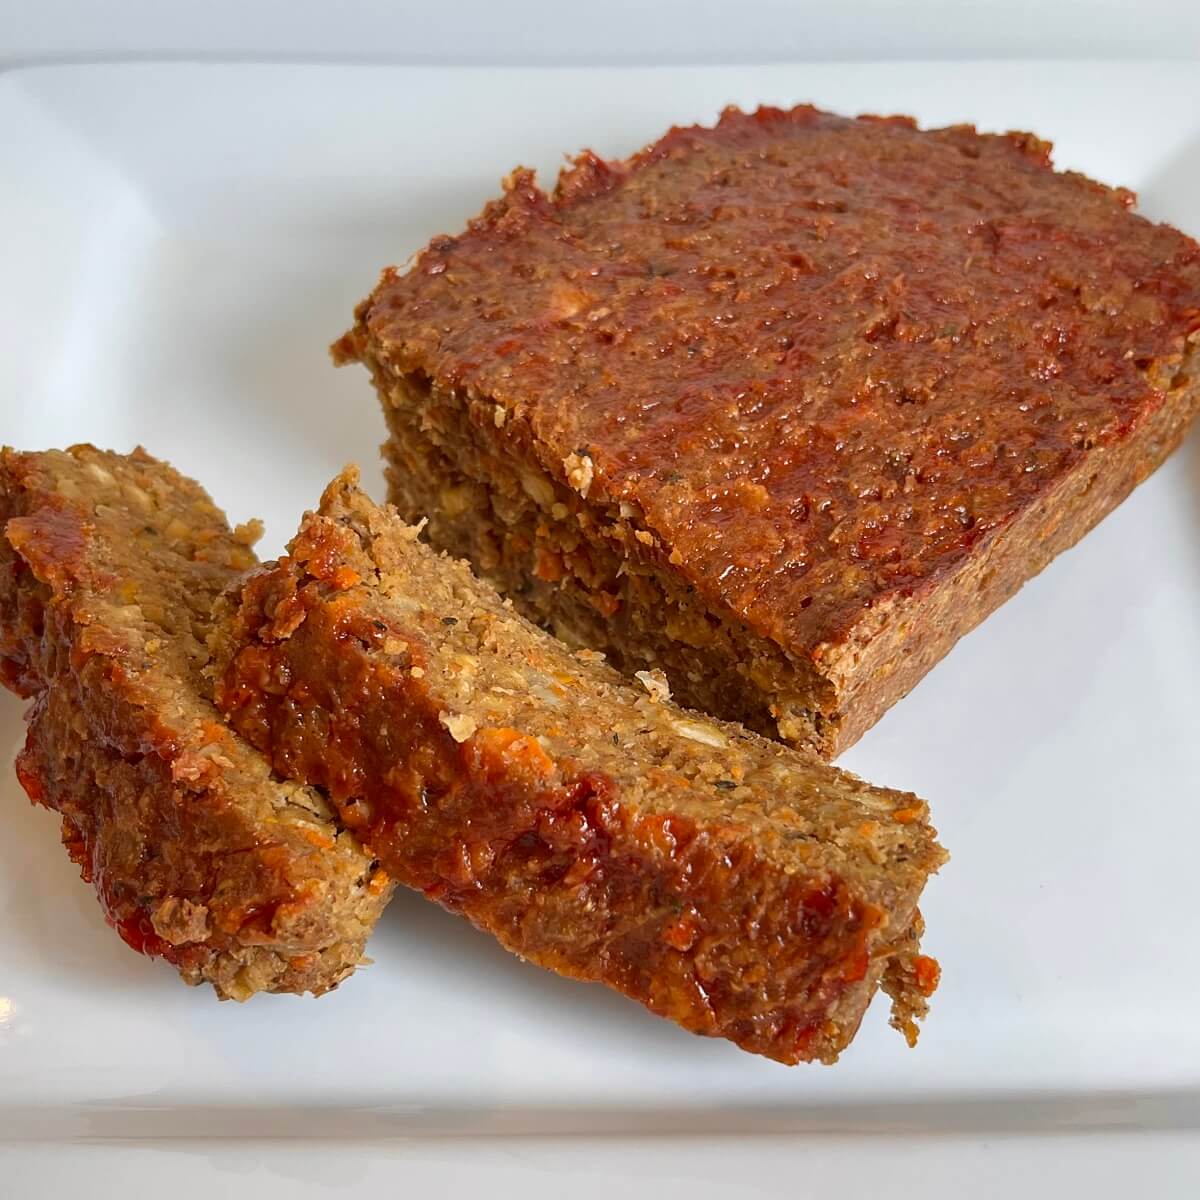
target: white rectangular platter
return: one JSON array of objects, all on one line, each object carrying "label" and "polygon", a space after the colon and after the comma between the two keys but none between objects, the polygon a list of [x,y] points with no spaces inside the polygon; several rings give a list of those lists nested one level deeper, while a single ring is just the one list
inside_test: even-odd
[{"label": "white rectangular platter", "polygon": [[[410,895],[398,896],[371,942],[375,964],[324,1000],[261,996],[244,1006],[221,1004],[121,945],[60,848],[54,815],[32,808],[5,767],[0,785],[0,1139],[591,1135],[910,1134],[926,1139],[1121,1128],[1188,1134],[1200,1127],[1200,973],[1194,895],[1200,807],[1200,441],[1195,437],[1122,508],[967,639],[843,761],[866,778],[926,795],[952,860],[926,893],[927,944],[945,973],[918,1050],[908,1051],[878,1003],[838,1066],[788,1069],[685,1034],[603,989],[565,981],[517,961],[463,923]],[[122,450],[139,443],[200,479],[235,519],[266,518],[265,552],[276,552],[336,469],[357,460],[377,496],[382,422],[363,372],[333,370],[325,351],[385,264],[401,263],[433,234],[460,228],[518,162],[552,176],[567,151],[624,156],[675,123],[710,122],[724,104],[813,102],[840,111],[908,112],[931,124],[971,121],[986,129],[1031,128],[1056,142],[1056,162],[1138,190],[1143,213],[1200,234],[1200,70],[1188,64],[874,64],[718,68],[470,69],[149,63],[28,69],[0,75],[0,441],[30,449],[87,440]],[[0,696],[0,754],[9,758],[22,737],[20,703]]]}]

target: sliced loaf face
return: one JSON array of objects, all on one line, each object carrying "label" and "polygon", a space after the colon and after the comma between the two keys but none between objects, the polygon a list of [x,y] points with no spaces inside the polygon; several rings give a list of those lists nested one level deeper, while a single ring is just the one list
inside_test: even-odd
[{"label": "sliced loaf face", "polygon": [[574,653],[520,616],[464,564],[435,554],[395,513],[372,504],[348,473],[332,483],[280,562],[266,565],[232,590],[213,636],[216,701],[236,731],[266,753],[281,775],[325,789],[340,815],[398,880],[468,918],[518,955],[568,976],[603,982],[692,1031],[721,1037],[784,1062],[834,1059],[851,1039],[880,980],[895,996],[897,1022],[911,1038],[936,978],[936,964],[917,953],[918,899],[928,876],[943,860],[923,802],[909,794],[874,788],[810,755],[675,706],[657,675],[632,684],[588,651]]},{"label": "sliced loaf face", "polygon": [[845,118],[805,107],[725,113],[714,128],[678,128],[623,163],[584,154],[547,194],[522,170],[461,234],[435,238],[407,271],[387,270],[334,355],[369,366],[388,415],[391,497],[411,520],[425,511],[437,545],[467,554],[536,619],[607,650],[625,670],[661,666],[687,701],[832,754],[848,746],[980,620],[1108,512],[1171,451],[1199,407],[1200,245],[1131,211],[1132,194],[1052,169],[1048,144],[1028,134],[983,135],[966,126],[923,131],[906,118]]},{"label": "sliced loaf face", "polygon": [[78,446],[64,452],[26,453],[5,450],[0,461],[0,673],[12,690],[34,699],[18,773],[31,798],[62,814],[64,843],[86,880],[94,884],[107,919],[133,949],[169,960],[189,983],[210,982],[222,998],[244,999],[257,991],[326,992],[350,974],[362,958],[364,942],[392,890],[388,878],[313,789],[274,779],[268,762],[222,723],[203,673],[213,606],[218,595],[258,561],[251,550],[254,528],[232,529],[201,487],[140,450],[126,456]]}]

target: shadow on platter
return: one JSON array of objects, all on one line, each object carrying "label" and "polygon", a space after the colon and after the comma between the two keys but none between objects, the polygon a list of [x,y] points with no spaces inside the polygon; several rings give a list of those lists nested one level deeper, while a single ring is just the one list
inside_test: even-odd
[{"label": "shadow on platter", "polygon": [[698,1039],[605,986],[565,978],[523,960],[503,948],[495,939],[414,892],[401,887],[396,894],[368,946],[368,953],[379,965],[378,975],[358,981],[360,987],[387,987],[390,979],[415,970],[423,973],[430,983],[478,1000],[478,1025],[474,1031],[463,1030],[465,1037],[481,1038],[495,1032],[506,1011],[518,1014],[536,1013],[538,1022],[550,1036],[575,1034],[626,1052],[668,1057],[685,1050],[695,1052]]}]

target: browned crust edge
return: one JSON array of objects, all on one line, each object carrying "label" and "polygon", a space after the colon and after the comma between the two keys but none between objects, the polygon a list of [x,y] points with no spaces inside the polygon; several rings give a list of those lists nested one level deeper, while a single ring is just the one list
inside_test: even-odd
[{"label": "browned crust edge", "polygon": [[1077,467],[963,563],[957,571],[904,600],[881,604],[869,611],[853,629],[847,641],[818,648],[817,662],[836,690],[838,712],[837,733],[829,752],[837,755],[850,747],[894,704],[905,696],[956,643],[1063,552],[1079,541],[1161,465],[1181,441],[1200,408],[1200,334],[1196,334],[1173,376],[1160,404],[1122,444],[1094,448]]}]

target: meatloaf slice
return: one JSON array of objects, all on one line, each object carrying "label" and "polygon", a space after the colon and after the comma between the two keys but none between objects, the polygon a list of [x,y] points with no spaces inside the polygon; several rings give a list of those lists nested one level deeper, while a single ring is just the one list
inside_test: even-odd
[{"label": "meatloaf slice", "polygon": [[437,555],[394,512],[374,506],[347,472],[327,489],[318,512],[307,516],[285,559],[252,573],[230,593],[228,616],[214,625],[216,701],[232,725],[287,777],[320,786],[395,878],[466,917],[520,956],[570,977],[602,982],[694,1032],[718,1036],[780,1061],[833,1060],[851,1039],[878,984],[894,995],[894,1023],[915,1040],[915,1024],[936,981],[937,964],[917,953],[918,899],[927,877],[944,860],[922,802],[910,794],[873,788],[811,756],[670,704],[660,676],[631,684],[590,651],[574,653],[520,616],[464,564]]},{"label": "meatloaf slice", "polygon": [[340,983],[362,959],[364,942],[391,891],[387,877],[314,790],[274,779],[267,761],[222,724],[202,675],[212,606],[219,593],[257,561],[250,547],[254,529],[232,530],[201,487],[139,450],[126,457],[78,445],[68,451],[26,454],[4,449],[0,461],[0,673],[11,690],[34,699],[18,775],[32,799],[60,812],[67,851],[96,890],[106,917],[130,947],[169,960],[188,983],[210,982],[221,997],[243,999],[257,991],[324,992]]},{"label": "meatloaf slice", "polygon": [[1199,405],[1200,249],[1189,237],[1131,213],[1132,194],[1052,169],[1048,144],[1028,134],[982,135],[967,126],[921,132],[908,118],[844,118],[803,107],[726,113],[714,128],[678,128],[624,163],[583,155],[547,195],[523,169],[460,235],[435,238],[406,273],[388,269],[334,354],[369,366],[388,417],[391,498],[409,520],[428,513],[433,544],[470,558],[527,612],[569,638],[604,649],[625,670],[663,667],[684,702],[833,754],[847,747],[981,619],[1103,517],[1172,450]]}]

